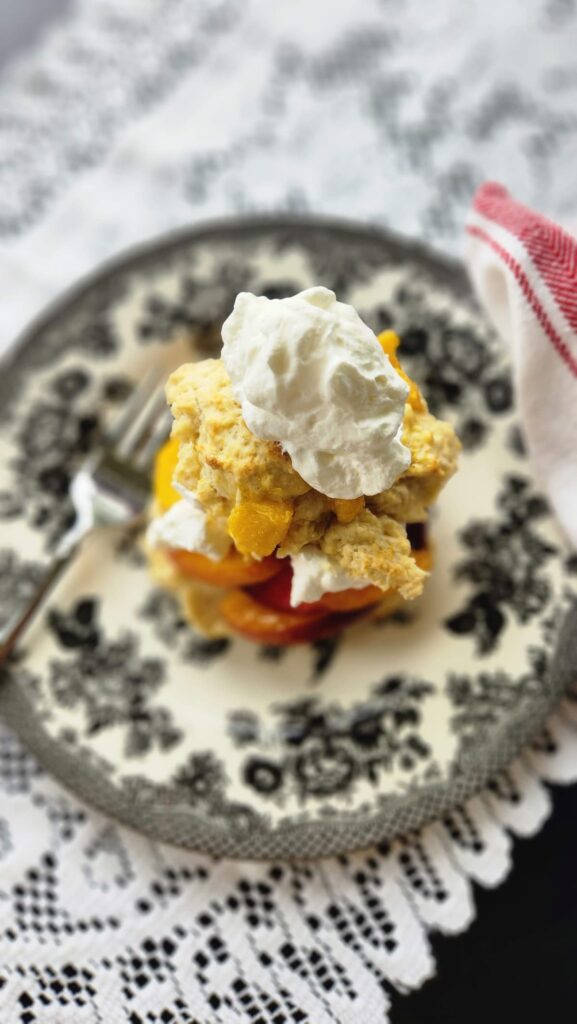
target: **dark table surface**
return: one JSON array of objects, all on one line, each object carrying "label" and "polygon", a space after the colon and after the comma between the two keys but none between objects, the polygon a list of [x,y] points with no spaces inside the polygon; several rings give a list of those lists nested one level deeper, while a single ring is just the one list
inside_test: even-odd
[{"label": "dark table surface", "polygon": [[[466,933],[453,937],[436,936],[433,940],[438,975],[418,991],[405,997],[391,991],[393,1024],[478,1024],[514,1022],[525,1024],[577,1024],[577,786],[552,790],[554,813],[540,833],[532,839],[514,841],[513,868],[506,882],[493,891],[476,888],[477,917]],[[0,90],[2,72],[8,63],[36,41],[74,2],[69,0],[0,0]]]},{"label": "dark table surface", "polygon": [[494,890],[475,889],[477,917],[466,933],[453,937],[437,937],[433,942],[437,965],[437,976],[416,993],[408,996],[392,995],[392,1024],[502,1024],[506,1022],[528,1024],[574,1024],[577,1020],[577,786],[552,789],[554,811],[541,832],[535,838],[515,841],[513,848],[513,868],[506,882]]}]

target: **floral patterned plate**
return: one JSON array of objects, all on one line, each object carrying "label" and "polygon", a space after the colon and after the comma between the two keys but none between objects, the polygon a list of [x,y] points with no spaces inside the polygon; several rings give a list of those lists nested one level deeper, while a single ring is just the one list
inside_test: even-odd
[{"label": "floral patterned plate", "polygon": [[576,558],[568,555],[545,503],[532,480],[513,406],[510,375],[504,351],[474,304],[462,268],[410,243],[350,224],[276,218],[230,223],[179,233],[124,257],[76,288],[30,328],[1,376],[0,389],[0,618],[31,588],[42,560],[70,519],[67,488],[71,471],[151,361],[170,369],[184,359],[219,353],[219,328],[240,289],[279,297],[320,282],[354,305],[376,330],[392,326],[403,335],[403,361],[422,386],[434,412],[452,420],[465,446],[460,471],[444,493],[432,525],[438,564],[422,599],[384,625],[359,625],[342,637],[295,649],[259,648],[241,640],[209,641],[187,628],[174,601],[150,581],[136,536],[111,531],[90,542],[26,638],[25,648],[2,673],[0,713],[51,771],[83,797],[135,827],[166,840],[218,854],[249,857],[325,855],[385,839],[442,814],[487,783],[533,735],[569,683],[577,654],[575,591]]}]

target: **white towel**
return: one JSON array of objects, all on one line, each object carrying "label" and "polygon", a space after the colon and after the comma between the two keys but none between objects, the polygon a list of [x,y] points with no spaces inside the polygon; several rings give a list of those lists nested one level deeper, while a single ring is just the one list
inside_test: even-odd
[{"label": "white towel", "polygon": [[485,183],[477,191],[467,222],[467,264],[477,293],[488,315],[511,349],[518,404],[531,459],[561,523],[573,545],[577,547],[577,240],[556,224],[517,202],[499,184]]}]

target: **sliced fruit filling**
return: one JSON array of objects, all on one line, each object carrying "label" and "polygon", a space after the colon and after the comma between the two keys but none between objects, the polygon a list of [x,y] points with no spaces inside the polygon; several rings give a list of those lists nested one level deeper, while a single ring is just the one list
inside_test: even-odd
[{"label": "sliced fruit filling", "polygon": [[170,375],[166,393],[174,416],[173,435],[157,455],[154,476],[154,498],[148,548],[151,566],[158,581],[178,593],[189,621],[212,636],[235,632],[255,641],[271,644],[300,643],[326,637],[363,617],[383,618],[421,593],[432,562],[426,527],[427,512],[455,468],[459,444],[451,427],[430,415],[418,385],[403,371],[397,356],[398,335],[387,330],[377,338],[392,366],[408,386],[403,423],[403,442],[412,453],[409,466],[388,489],[374,494],[337,498],[316,489],[299,476],[281,444],[260,439],[248,429],[222,359],[186,364]]},{"label": "sliced fruit filling", "polygon": [[[395,591],[385,591],[373,585],[358,589],[351,588],[321,595],[320,600],[291,605],[291,592],[293,573],[290,559],[270,555],[260,560],[249,559],[233,549],[218,562],[200,554],[179,549],[168,549],[167,555],[180,574],[189,580],[210,584],[226,591],[218,604],[221,616],[234,631],[252,640],[277,645],[303,643],[329,636],[359,618],[372,613],[385,598],[394,596]],[[411,541],[420,546],[411,552],[420,568],[429,571],[431,560],[424,523],[413,524],[409,532]]]}]

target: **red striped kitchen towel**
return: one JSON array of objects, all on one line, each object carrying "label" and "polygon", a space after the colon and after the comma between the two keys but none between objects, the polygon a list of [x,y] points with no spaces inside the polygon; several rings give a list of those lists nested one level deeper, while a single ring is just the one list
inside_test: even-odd
[{"label": "red striped kitchen towel", "polygon": [[468,269],[477,293],[488,315],[511,349],[518,404],[531,457],[564,529],[573,544],[577,547],[577,240],[553,222],[515,201],[501,185],[486,182],[478,189],[466,224]]}]

